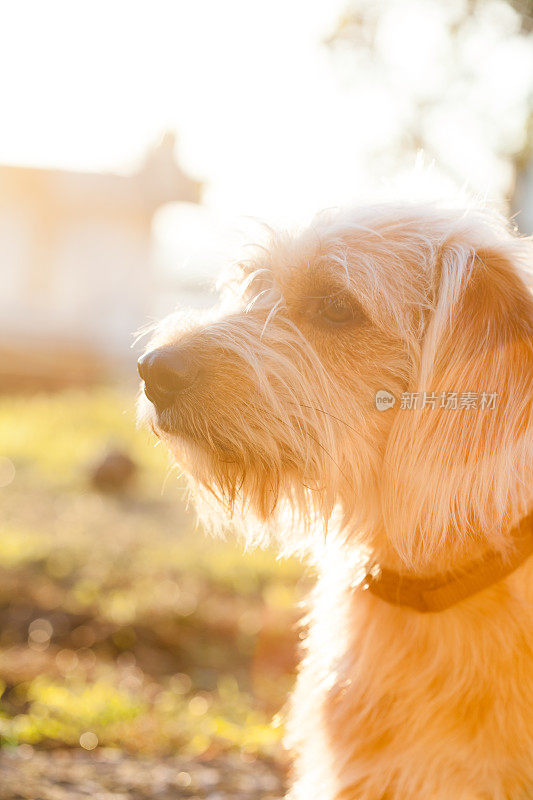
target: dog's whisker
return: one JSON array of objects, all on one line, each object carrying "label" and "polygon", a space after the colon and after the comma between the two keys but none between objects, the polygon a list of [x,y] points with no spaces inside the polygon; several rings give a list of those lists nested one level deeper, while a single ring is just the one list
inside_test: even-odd
[{"label": "dog's whisker", "polygon": [[[319,408],[297,402],[295,405],[324,415],[343,425],[356,434],[360,439],[361,435],[361,432],[344,420],[331,413]],[[369,447],[374,450],[375,454],[376,454],[383,458],[383,455],[380,448],[371,441],[365,441],[365,446]]]},{"label": "dog's whisker", "polygon": [[265,334],[267,327],[269,323],[274,317],[281,308],[283,304],[283,300],[281,297],[275,304],[272,308],[267,316],[260,335],[260,340],[262,340]]},{"label": "dog's whisker", "polygon": [[154,332],[158,326],[158,321],[153,321],[144,325],[138,330],[133,334],[133,340],[129,348],[134,348],[142,339],[149,335],[154,333]]},{"label": "dog's whisker", "polygon": [[[350,488],[353,490],[355,489],[344,472],[340,466],[333,457],[331,453],[325,448],[317,438],[312,435],[309,431],[304,428],[303,433],[316,443],[319,448],[329,457],[347,483]],[[290,423],[286,422],[277,416],[273,416],[272,418],[281,423],[290,427]]]},{"label": "dog's whisker", "polygon": [[314,411],[314,412],[323,414],[344,425],[355,433],[359,436],[360,432],[355,428],[344,420],[331,413],[319,408],[309,405],[301,403],[297,403],[298,406],[305,409]]},{"label": "dog's whisker", "polygon": [[[165,476],[162,483],[160,495],[163,496],[163,495],[168,483],[168,481],[172,473],[177,471],[178,466],[175,462],[174,464],[170,464],[168,468]],[[179,480],[179,475],[178,478]]]},{"label": "dog's whisker", "polygon": [[337,468],[340,473],[350,488],[355,492],[355,488],[344,472],[340,466],[336,461],[331,454],[313,435],[306,431],[306,435],[314,441],[317,445],[331,460]]},{"label": "dog's whisker", "polygon": [[254,308],[259,302],[261,298],[266,296],[271,293],[271,289],[268,288],[261,291],[252,298],[247,304],[244,309],[244,313],[248,313],[254,309]]}]

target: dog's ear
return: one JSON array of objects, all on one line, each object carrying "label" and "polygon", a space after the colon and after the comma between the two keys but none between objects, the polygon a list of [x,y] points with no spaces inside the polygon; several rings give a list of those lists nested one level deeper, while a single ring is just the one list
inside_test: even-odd
[{"label": "dog's ear", "polygon": [[[384,456],[383,513],[387,536],[405,563],[412,565],[439,559],[441,563],[451,562],[461,553],[472,552],[473,543],[480,547],[506,547],[505,532],[533,499],[531,484],[533,420],[533,300],[517,269],[523,243],[510,237],[483,247],[453,241],[443,247],[435,264],[433,310],[429,315],[418,362],[414,368],[412,383],[397,410]],[[409,408],[415,399],[418,408]]]}]

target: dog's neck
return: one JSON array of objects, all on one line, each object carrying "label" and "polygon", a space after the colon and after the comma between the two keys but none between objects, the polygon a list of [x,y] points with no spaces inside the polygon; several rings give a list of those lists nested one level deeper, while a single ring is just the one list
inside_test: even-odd
[{"label": "dog's neck", "polygon": [[392,569],[379,561],[370,559],[361,575],[354,581],[354,587],[366,590],[389,604],[407,607],[421,613],[443,611],[499,582],[512,573],[533,555],[533,511],[510,530],[507,538],[509,547],[505,550],[486,549],[479,557],[456,564],[452,568],[439,572],[421,574],[414,570]]}]

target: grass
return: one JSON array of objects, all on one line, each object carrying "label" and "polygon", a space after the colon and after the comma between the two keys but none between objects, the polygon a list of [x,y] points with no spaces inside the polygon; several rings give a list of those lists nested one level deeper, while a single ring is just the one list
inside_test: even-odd
[{"label": "grass", "polygon": [[[293,561],[279,561],[267,550],[246,554],[234,543],[206,539],[185,507],[183,486],[169,468],[168,455],[134,424],[134,398],[111,389],[20,398],[0,397],[0,689],[0,742],[6,746],[24,743],[42,747],[110,746],[143,753],[183,752],[201,756],[237,749],[255,755],[277,754],[281,728],[269,722],[279,710],[294,677],[297,607],[303,588],[301,565]],[[133,486],[119,494],[99,493],[90,487],[91,466],[111,447],[122,447],[139,466]]]}]

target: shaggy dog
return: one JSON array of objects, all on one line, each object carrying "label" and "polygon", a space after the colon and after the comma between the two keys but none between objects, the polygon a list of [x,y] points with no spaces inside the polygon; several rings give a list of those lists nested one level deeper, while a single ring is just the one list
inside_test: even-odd
[{"label": "shaggy dog", "polygon": [[282,550],[305,554],[315,562],[319,576],[310,607],[306,649],[291,707],[288,742],[295,755],[291,800],[518,800],[533,796],[533,556],[533,336],[533,301],[525,281],[529,246],[488,213],[399,205],[320,215],[310,229],[294,236],[273,233],[267,247],[257,247],[240,269],[223,309],[198,323],[180,315],[162,321],[138,367],[145,384],[139,414],[167,444],[192,481],[202,515],[230,520],[256,542],[274,538]]}]

